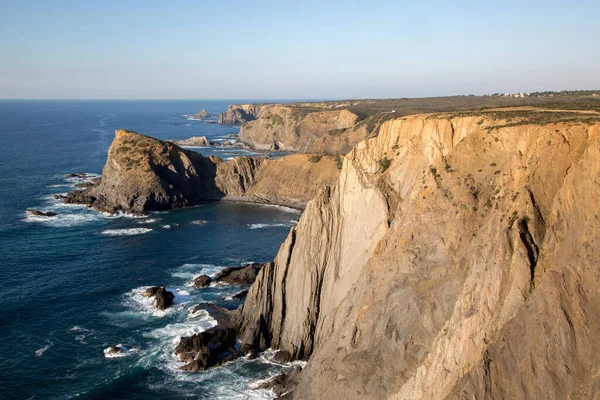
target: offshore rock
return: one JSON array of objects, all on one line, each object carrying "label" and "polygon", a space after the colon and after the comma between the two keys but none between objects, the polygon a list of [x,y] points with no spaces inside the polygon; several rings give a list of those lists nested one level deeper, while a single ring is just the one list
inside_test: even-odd
[{"label": "offshore rock", "polygon": [[251,285],[255,280],[257,275],[261,269],[265,265],[261,263],[252,263],[243,266],[237,267],[228,267],[219,272],[215,277],[215,281],[225,283],[239,285]]},{"label": "offshore rock", "polygon": [[151,287],[147,289],[144,293],[144,297],[154,297],[153,305],[159,310],[164,310],[172,305],[175,297],[173,293],[169,291],[167,291],[165,287],[160,287]]},{"label": "offshore rock", "polygon": [[187,363],[179,369],[192,372],[201,371],[211,367],[220,365],[224,363],[235,359],[243,355],[236,347],[237,338],[236,331],[236,315],[235,313],[212,304],[203,304],[198,307],[203,308],[214,318],[218,321],[217,326],[205,331],[189,337],[182,337],[174,352],[180,361]]},{"label": "offshore rock", "polygon": [[207,275],[200,275],[194,279],[194,287],[199,288],[209,286],[212,281],[211,277]]}]

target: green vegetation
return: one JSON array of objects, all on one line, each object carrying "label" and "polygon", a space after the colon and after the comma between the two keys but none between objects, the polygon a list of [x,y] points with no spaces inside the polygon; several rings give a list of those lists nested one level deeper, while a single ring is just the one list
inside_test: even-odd
[{"label": "green vegetation", "polygon": [[345,128],[337,128],[339,129],[334,129],[329,131],[328,134],[331,136],[336,137],[341,135],[346,132],[347,129]]},{"label": "green vegetation", "polygon": [[308,161],[311,163],[319,163],[321,161],[322,157],[322,155],[317,154],[313,154],[308,157]]},{"label": "green vegetation", "polygon": [[343,161],[339,154],[335,156],[334,160],[336,163],[336,165],[337,169],[341,171],[341,170],[343,166]]},{"label": "green vegetation", "polygon": [[386,158],[384,158],[379,161],[380,169],[381,172],[385,172],[390,166],[392,161]]}]

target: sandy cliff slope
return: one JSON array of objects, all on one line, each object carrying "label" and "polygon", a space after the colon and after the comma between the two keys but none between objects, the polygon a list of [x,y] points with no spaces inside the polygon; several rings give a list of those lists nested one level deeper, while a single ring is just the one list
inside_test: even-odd
[{"label": "sandy cliff slope", "polygon": [[484,114],[415,116],[385,122],[378,137],[360,142],[346,157],[337,184],[323,189],[306,208],[297,226],[293,228],[274,261],[262,269],[241,311],[242,325],[240,333],[243,348],[284,348],[297,358],[310,357],[307,367],[288,389],[290,397],[306,399],[351,399],[374,398],[415,399],[562,399],[597,398],[600,394],[600,300],[598,296],[600,277],[600,124],[576,121],[538,124]]}]

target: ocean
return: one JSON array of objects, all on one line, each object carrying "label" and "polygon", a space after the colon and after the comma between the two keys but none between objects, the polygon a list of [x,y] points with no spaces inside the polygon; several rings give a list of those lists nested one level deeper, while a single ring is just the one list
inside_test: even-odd
[{"label": "ocean", "polygon": [[[78,179],[64,177],[70,173],[100,174],[116,128],[126,128],[162,139],[179,139],[205,135],[211,140],[225,140],[240,128],[214,124],[215,117],[208,121],[191,120],[186,116],[204,109],[216,117],[233,101],[51,101],[1,100],[0,109],[0,399],[184,399],[270,399],[270,393],[252,388],[258,380],[278,374],[292,366],[272,362],[268,351],[255,360],[240,359],[209,371],[197,373],[182,373],[173,352],[180,336],[193,334],[209,328],[216,323],[207,315],[189,313],[189,307],[202,302],[211,302],[232,309],[241,303],[226,297],[244,288],[237,286],[218,286],[198,290],[189,284],[195,276],[202,274],[214,275],[224,267],[272,260],[299,213],[287,208],[236,203],[212,203],[187,209],[153,214],[143,218],[102,214],[81,206],[63,205],[52,196],[72,190]],[[162,312],[156,311],[141,294],[145,287],[163,285],[176,294],[176,305]],[[217,154],[226,159],[241,154],[252,154],[239,149],[196,149],[203,154]],[[119,343],[130,349],[123,357],[107,358],[102,350]],[[33,217],[26,214],[27,208],[57,212],[57,217]],[[208,221],[202,225],[191,223],[198,220]]]}]

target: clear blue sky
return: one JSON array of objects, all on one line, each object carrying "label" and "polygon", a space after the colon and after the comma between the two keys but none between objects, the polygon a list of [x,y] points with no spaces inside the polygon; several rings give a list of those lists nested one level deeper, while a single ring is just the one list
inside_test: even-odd
[{"label": "clear blue sky", "polygon": [[263,98],[377,98],[568,89],[600,89],[600,0],[552,1],[351,1],[235,1],[168,1],[0,0],[0,98],[185,98],[208,99]]}]

